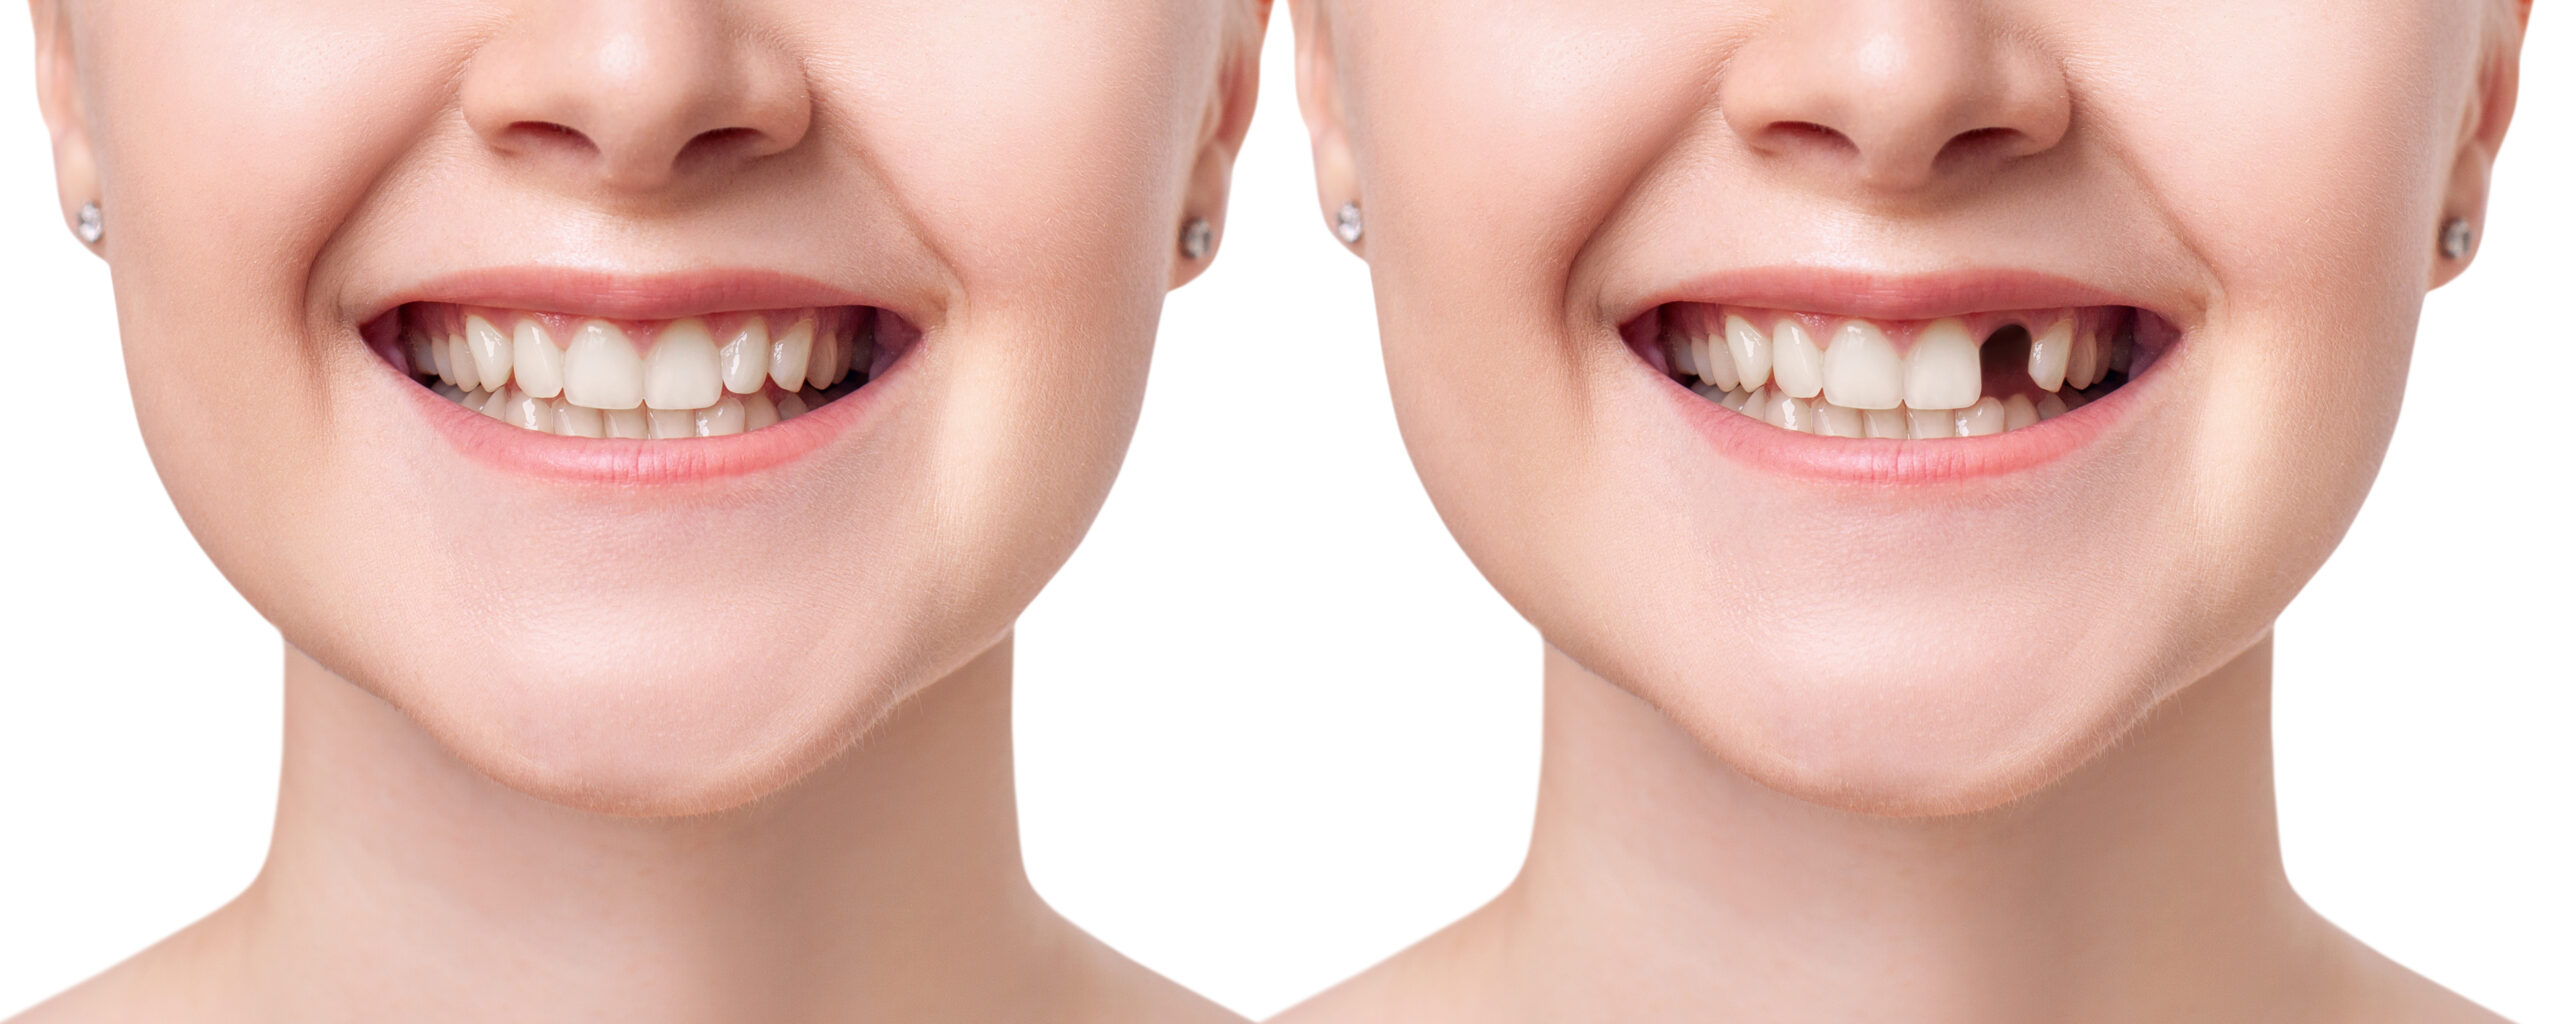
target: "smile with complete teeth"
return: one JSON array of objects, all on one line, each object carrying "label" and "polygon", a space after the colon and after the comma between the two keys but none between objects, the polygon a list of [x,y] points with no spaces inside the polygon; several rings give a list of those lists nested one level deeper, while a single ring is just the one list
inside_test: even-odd
[{"label": "smile with complete teeth", "polygon": [[395,340],[383,354],[413,378],[456,403],[517,427],[564,436],[591,438],[662,439],[724,436],[759,429],[800,416],[870,382],[898,356],[901,323],[891,313],[862,306],[728,313],[645,323],[436,303],[412,303],[398,309],[384,326]]},{"label": "smile with complete teeth", "polygon": [[2068,414],[2114,390],[2149,367],[2170,338],[2166,326],[2154,315],[2130,307],[2110,306],[1973,314],[1926,321],[1890,321],[1683,302],[1660,307],[1623,328],[1629,345],[1694,393],[1752,419],[1784,429],[1841,438],[1929,439],[1985,436],[2017,430]]}]

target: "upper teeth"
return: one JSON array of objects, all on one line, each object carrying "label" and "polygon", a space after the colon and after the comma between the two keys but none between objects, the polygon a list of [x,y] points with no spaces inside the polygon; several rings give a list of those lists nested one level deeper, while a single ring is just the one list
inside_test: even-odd
[{"label": "upper teeth", "polygon": [[[2124,322],[2120,311],[2063,310],[2004,317],[1945,318],[1898,327],[1907,344],[1898,349],[1891,329],[1872,320],[1765,313],[1755,316],[1721,307],[1684,303],[1670,307],[1660,323],[1667,366],[1682,379],[1694,375],[1701,393],[1758,419],[1809,432],[1852,437],[1964,437],[2011,430],[2063,413],[2094,396],[2080,393],[2108,374],[2129,371],[2134,353],[2114,338]],[[2013,325],[2029,329],[2024,373],[2042,393],[1985,397],[1982,345],[1997,329]]]},{"label": "upper teeth", "polygon": [[570,321],[539,315],[427,307],[407,321],[406,354],[413,373],[435,378],[473,408],[533,429],[600,437],[673,436],[679,413],[690,436],[708,436],[764,427],[810,407],[797,392],[831,388],[857,373],[876,374],[870,334],[841,329],[840,313],[814,310],[722,317],[728,326],[718,331],[704,318],[686,318],[659,325],[645,355],[626,326],[600,318]]}]

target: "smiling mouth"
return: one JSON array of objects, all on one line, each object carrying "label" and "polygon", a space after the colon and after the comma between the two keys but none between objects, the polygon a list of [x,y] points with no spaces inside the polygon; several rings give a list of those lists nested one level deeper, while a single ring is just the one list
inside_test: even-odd
[{"label": "smiling mouth", "polygon": [[2155,313],[2125,305],[1973,313],[1928,320],[1888,320],[1679,301],[1655,308],[1620,328],[1629,347],[1701,398],[1775,428],[1836,438],[1925,439],[1980,437],[2021,430],[2071,414],[2141,376],[2177,338],[2177,331]]},{"label": "smiling mouth", "polygon": [[523,429],[567,437],[631,439],[705,438],[740,434],[781,424],[842,397],[876,379],[912,344],[917,332],[896,314],[872,307],[843,306],[716,313],[668,320],[638,321],[416,301],[399,307],[365,328],[377,352],[412,379],[461,406]]}]

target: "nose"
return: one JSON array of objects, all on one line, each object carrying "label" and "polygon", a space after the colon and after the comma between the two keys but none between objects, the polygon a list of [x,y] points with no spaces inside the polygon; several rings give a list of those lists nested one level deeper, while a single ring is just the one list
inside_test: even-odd
[{"label": "nose", "polygon": [[648,192],[691,179],[725,174],[799,146],[811,127],[811,99],[806,78],[796,61],[765,33],[734,23],[736,5],[706,0],[555,0],[528,4],[473,56],[461,84],[461,106],[473,132],[500,155],[541,165],[578,182],[621,193]]},{"label": "nose", "polygon": [[2032,35],[2001,24],[1975,0],[1806,0],[1778,5],[1776,15],[1729,61],[1719,95],[1730,129],[1753,150],[1800,172],[1883,193],[1911,192],[1943,181],[2008,165],[2058,146],[2073,120],[2070,88],[2059,62],[2033,48]]}]

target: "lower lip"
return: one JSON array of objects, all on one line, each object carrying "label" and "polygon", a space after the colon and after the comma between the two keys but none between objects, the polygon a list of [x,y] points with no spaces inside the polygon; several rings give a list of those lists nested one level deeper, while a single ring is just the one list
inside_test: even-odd
[{"label": "lower lip", "polygon": [[878,402],[877,391],[901,375],[894,371],[804,415],[771,426],[722,437],[651,440],[564,437],[518,427],[469,409],[402,378],[385,365],[387,382],[405,391],[418,414],[468,459],[505,472],[574,484],[629,486],[669,486],[742,477],[791,464],[830,444]]},{"label": "lower lip", "polygon": [[1921,487],[1981,480],[2031,470],[2088,447],[2142,412],[2152,400],[2152,382],[2175,369],[2186,347],[2183,339],[2161,354],[2142,374],[2098,400],[2064,415],[2021,430],[1984,437],[1908,440],[1836,438],[1783,429],[1747,417],[1702,398],[1638,359],[1634,364],[1662,387],[1678,409],[1724,457],[1764,472],[1808,481],[1876,487]]}]

